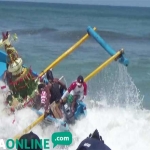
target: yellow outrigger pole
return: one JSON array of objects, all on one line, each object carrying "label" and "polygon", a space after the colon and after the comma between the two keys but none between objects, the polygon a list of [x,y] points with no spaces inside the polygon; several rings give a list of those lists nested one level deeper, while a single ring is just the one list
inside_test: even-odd
[{"label": "yellow outrigger pole", "polygon": [[[62,60],[66,57],[78,47],[86,40],[90,37],[88,33],[86,34],[77,42],[65,52],[60,56],[53,62],[43,71],[40,73],[39,77],[42,77],[49,69],[53,68]],[[30,125],[19,134],[14,137],[15,140],[20,138],[21,136],[29,131],[35,126],[43,120],[44,120],[44,115],[41,116]],[[93,30],[96,30],[96,27],[94,27]]]},{"label": "yellow outrigger pole", "polygon": [[20,133],[16,135],[13,139],[15,140],[20,138],[20,137],[28,132],[35,126],[43,120],[44,120],[44,115],[41,116],[31,124]]},{"label": "yellow outrigger pole", "polygon": [[[46,72],[52,68],[53,68],[62,60],[66,57],[78,47],[86,40],[90,37],[88,33],[84,36],[77,42],[65,52],[53,62],[44,70],[40,73],[39,77],[42,77]],[[93,30],[96,30],[96,27],[94,27]]]},{"label": "yellow outrigger pole", "polygon": [[[99,72],[113,61],[116,60],[118,59],[116,58],[120,58],[119,57],[123,52],[123,50],[118,51],[116,54],[115,54],[112,56],[97,68],[92,72],[84,79],[86,83],[88,81]],[[43,120],[44,120],[44,115],[41,116],[30,125],[25,129],[22,131],[22,133],[16,135],[13,139],[15,140],[20,138],[21,136],[29,131],[35,126]]]},{"label": "yellow outrigger pole", "polygon": [[94,76],[103,69],[107,66],[113,61],[118,59],[121,54],[123,54],[124,50],[123,52],[123,49],[122,49],[108,59],[102,64],[87,76],[84,80],[86,82],[90,80],[92,77],[93,79],[93,75]]}]

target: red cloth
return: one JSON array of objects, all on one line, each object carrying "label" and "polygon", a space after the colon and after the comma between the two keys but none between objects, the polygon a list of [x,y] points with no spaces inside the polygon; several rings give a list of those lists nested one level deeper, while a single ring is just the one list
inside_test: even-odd
[{"label": "red cloth", "polygon": [[6,84],[5,86],[1,86],[1,88],[2,90],[6,88]]}]

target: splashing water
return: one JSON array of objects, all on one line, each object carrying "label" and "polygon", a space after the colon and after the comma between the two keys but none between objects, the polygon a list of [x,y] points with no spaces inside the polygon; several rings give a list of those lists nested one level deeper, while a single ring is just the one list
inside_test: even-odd
[{"label": "splashing water", "polygon": [[[150,146],[150,110],[145,110],[142,106],[143,96],[141,96],[139,91],[136,87],[130,76],[127,72],[127,68],[119,64],[114,63],[105,69],[98,75],[88,82],[88,96],[86,101],[87,107],[87,117],[82,119],[81,121],[77,121],[75,125],[70,126],[71,130],[75,134],[77,138],[75,142],[69,148],[69,150],[75,150],[81,141],[87,137],[91,133],[96,129],[97,129],[107,145],[113,150],[149,150]],[[0,97],[1,104],[0,108],[1,112],[0,117],[0,138],[10,138],[17,134],[31,123],[39,117],[34,112],[28,108],[16,112],[15,117],[15,121],[16,122],[12,123],[14,116],[6,116],[2,111],[4,107],[3,103],[4,99],[3,94],[4,94],[1,90]],[[53,132],[57,131],[54,125],[49,125],[47,126],[43,123],[42,123],[34,127],[32,131],[37,134],[41,138],[50,138]],[[0,84],[4,84],[1,81]],[[51,148],[52,150],[52,143]]]},{"label": "splashing water", "polygon": [[116,63],[112,64],[104,70],[97,76],[93,79],[95,80],[90,81],[89,84],[90,99],[93,99],[94,101],[98,101],[98,100],[102,101],[104,100],[108,102],[106,103],[112,106],[116,106],[120,107],[121,106],[137,108],[142,108],[143,96],[140,95],[140,92],[135,85],[130,76],[127,72],[127,68],[118,63],[114,64]]}]

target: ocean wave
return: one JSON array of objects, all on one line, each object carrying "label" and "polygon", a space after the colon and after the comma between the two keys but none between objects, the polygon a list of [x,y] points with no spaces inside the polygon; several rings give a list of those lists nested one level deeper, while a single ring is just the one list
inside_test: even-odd
[{"label": "ocean wave", "polygon": [[139,40],[143,39],[148,40],[148,36],[146,35],[142,35],[140,36],[127,34],[111,31],[102,31],[98,30],[97,32],[100,36],[105,37],[111,38],[114,39],[114,38],[117,39],[122,39],[135,40]]},{"label": "ocean wave", "polygon": [[[43,39],[53,42],[66,42],[77,41],[82,38],[86,33],[87,35],[86,29],[76,30],[78,29],[63,30],[65,29],[55,28],[44,27],[42,28],[38,28],[20,29],[14,29],[10,30],[10,33],[15,33],[19,36],[28,36],[28,35],[32,36],[36,36],[40,35]],[[125,33],[117,31],[105,30],[96,30],[96,31],[103,39],[107,41],[107,40],[112,41],[116,40],[127,41],[131,41],[135,42],[139,41],[139,42],[143,41],[144,42],[148,42],[150,38],[150,34],[149,33],[145,34],[137,35],[130,33]],[[93,38],[89,38],[88,40],[93,40]]]},{"label": "ocean wave", "polygon": [[40,28],[34,29],[36,28],[31,29],[33,28],[29,29],[19,29],[11,30],[11,32],[16,33],[22,35],[23,34],[24,35],[28,34],[33,35],[39,34],[43,34],[48,33],[46,34],[57,31],[58,30],[54,28],[42,27],[44,28]]},{"label": "ocean wave", "polygon": [[[149,40],[150,38],[150,34],[137,36],[138,35],[134,35],[126,34],[122,33],[113,31],[101,30],[96,30],[96,31],[101,37],[105,39],[105,38],[113,40],[115,39],[116,40],[120,39],[123,40]],[[53,40],[57,40],[68,41],[73,40],[77,39],[76,40],[84,36],[87,32],[84,30],[74,30],[70,31],[60,31],[56,33],[57,34],[53,36]]]}]

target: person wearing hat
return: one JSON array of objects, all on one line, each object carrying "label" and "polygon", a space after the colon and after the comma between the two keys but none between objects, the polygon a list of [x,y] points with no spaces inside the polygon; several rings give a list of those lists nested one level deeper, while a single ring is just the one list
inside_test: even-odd
[{"label": "person wearing hat", "polygon": [[59,101],[62,95],[62,92],[64,92],[60,90],[67,90],[67,88],[65,84],[57,78],[54,78],[53,75],[52,70],[48,70],[46,74],[47,78],[49,82],[48,82],[50,94],[51,94],[50,101],[49,100],[50,104],[50,108],[53,113],[55,118],[62,119],[63,117],[62,111],[60,110],[59,105]]},{"label": "person wearing hat", "polygon": [[77,98],[79,100],[84,100],[87,94],[87,85],[85,81],[84,83],[84,79],[82,75],[79,75],[77,78],[77,80],[72,82],[68,89],[63,95],[64,96],[62,96],[60,101],[63,102],[65,98],[69,95],[69,93],[73,96],[72,107],[71,105],[72,112],[74,112],[74,108],[76,103]]},{"label": "person wearing hat", "polygon": [[90,134],[89,137],[86,138],[82,141],[81,142],[77,148],[76,150],[111,150],[104,142],[104,141],[100,135],[99,134],[98,130],[96,129],[93,134]]},{"label": "person wearing hat", "polygon": [[30,133],[25,134],[20,137],[19,142],[22,143],[22,141],[26,140],[27,142],[27,146],[24,141],[23,143],[23,148],[21,144],[21,147],[18,143],[18,147],[17,150],[42,150],[42,149],[37,143],[36,147],[32,142],[31,140],[37,140],[40,144],[40,139],[36,134],[31,131]]}]

